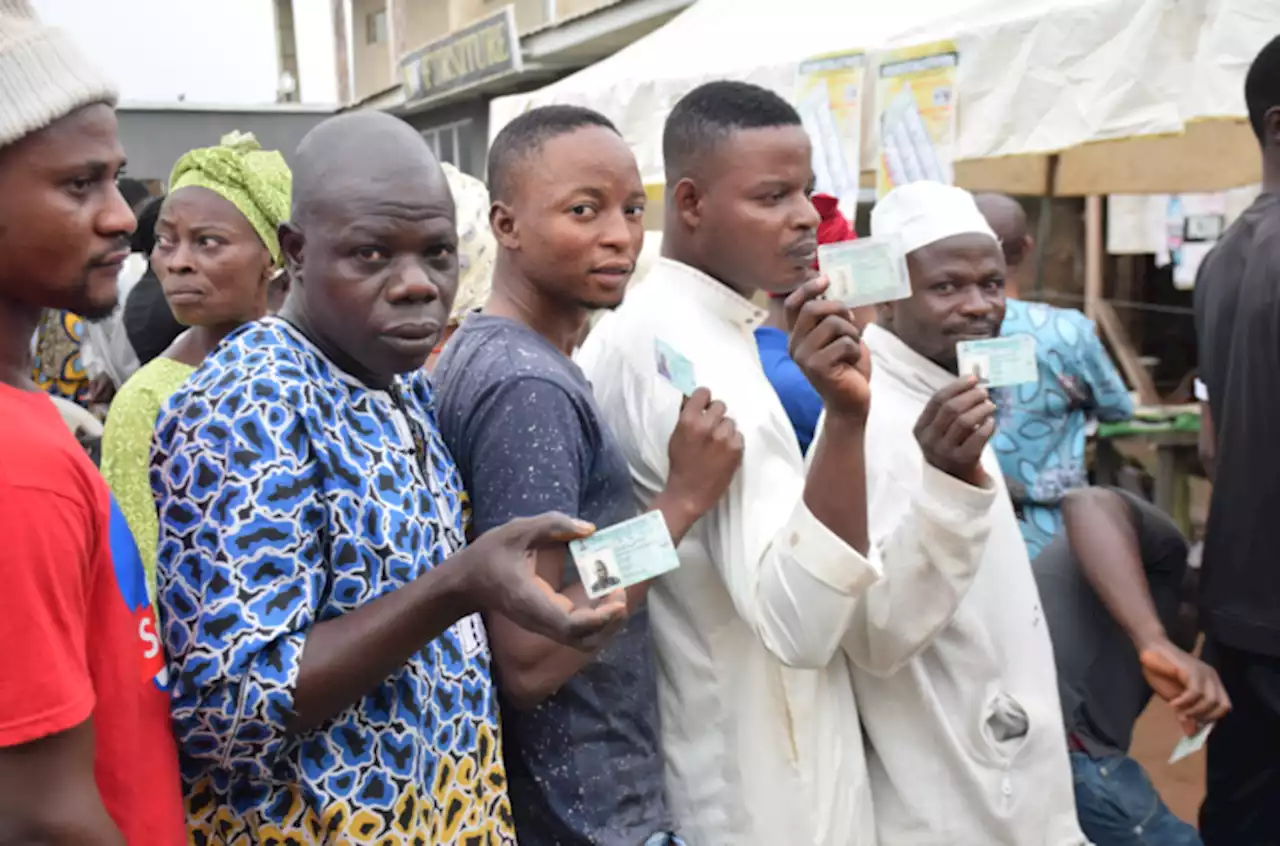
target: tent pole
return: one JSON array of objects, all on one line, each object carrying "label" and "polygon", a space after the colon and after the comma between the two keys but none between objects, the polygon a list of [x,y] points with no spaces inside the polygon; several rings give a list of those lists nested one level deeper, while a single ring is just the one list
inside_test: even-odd
[{"label": "tent pole", "polygon": [[1058,153],[1048,155],[1046,163],[1046,180],[1044,192],[1041,198],[1036,241],[1036,270],[1034,290],[1036,300],[1042,300],[1047,247],[1051,233],[1053,199],[1056,192],[1057,177],[1060,159]]}]

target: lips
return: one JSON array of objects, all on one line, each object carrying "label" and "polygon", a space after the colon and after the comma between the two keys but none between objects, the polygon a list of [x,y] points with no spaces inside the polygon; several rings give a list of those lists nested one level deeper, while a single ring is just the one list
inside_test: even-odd
[{"label": "lips", "polygon": [[811,262],[817,257],[818,247],[818,242],[815,240],[807,240],[787,250],[786,256],[798,262]]},{"label": "lips", "polygon": [[418,341],[432,339],[440,330],[440,323],[432,320],[399,323],[385,328],[383,334],[393,338],[409,341]]},{"label": "lips", "polygon": [[129,251],[126,249],[112,252],[93,262],[91,266],[95,268],[119,270],[127,259],[129,255]]}]

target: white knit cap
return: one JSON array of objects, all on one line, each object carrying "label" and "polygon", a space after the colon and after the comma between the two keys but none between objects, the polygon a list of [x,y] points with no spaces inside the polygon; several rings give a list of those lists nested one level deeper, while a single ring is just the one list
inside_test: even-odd
[{"label": "white knit cap", "polygon": [[998,238],[979,209],[971,193],[961,188],[930,181],[919,181],[895,187],[874,206],[871,215],[871,233],[873,237],[888,237],[896,235],[901,239],[903,250],[907,254],[941,240],[961,234],[983,234],[998,242]]},{"label": "white knit cap", "polygon": [[98,102],[116,104],[118,95],[114,86],[62,29],[41,24],[27,0],[0,0],[0,147],[6,146],[53,123],[83,106]]}]

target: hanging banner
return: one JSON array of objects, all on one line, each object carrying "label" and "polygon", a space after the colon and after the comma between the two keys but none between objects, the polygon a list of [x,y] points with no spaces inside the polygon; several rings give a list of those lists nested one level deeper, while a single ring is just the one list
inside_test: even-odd
[{"label": "hanging banner", "polygon": [[853,208],[856,204],[859,187],[862,93],[866,62],[866,56],[859,52],[824,54],[802,62],[799,67],[795,91],[796,106],[813,146],[813,164],[816,192],[830,195]]},{"label": "hanging banner", "polygon": [[952,159],[956,134],[956,116],[954,98],[959,55],[952,42],[946,41],[890,52],[882,58],[877,81],[876,100],[879,153],[877,164],[877,196],[882,196],[897,185],[926,180],[952,184],[954,176]]}]

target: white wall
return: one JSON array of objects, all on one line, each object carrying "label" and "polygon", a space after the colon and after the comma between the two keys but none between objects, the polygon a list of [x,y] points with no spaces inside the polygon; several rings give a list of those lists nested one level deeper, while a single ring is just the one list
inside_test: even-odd
[{"label": "white wall", "polygon": [[[187,103],[262,104],[275,102],[278,76],[274,23],[271,0],[32,0],[43,20],[67,28],[82,46],[117,82],[126,101],[174,102],[183,94]],[[336,102],[337,95],[328,0],[293,0],[302,90],[306,103]]]}]

